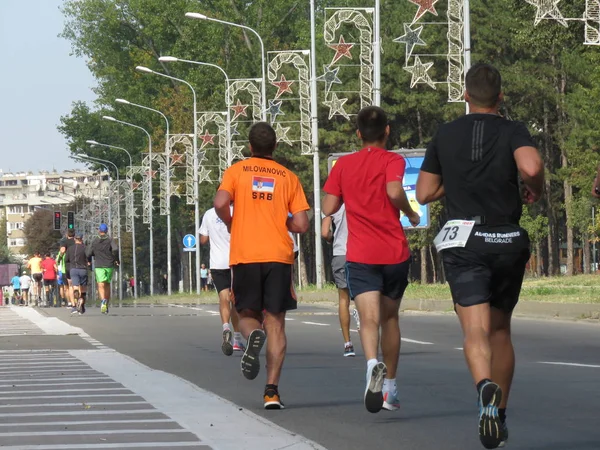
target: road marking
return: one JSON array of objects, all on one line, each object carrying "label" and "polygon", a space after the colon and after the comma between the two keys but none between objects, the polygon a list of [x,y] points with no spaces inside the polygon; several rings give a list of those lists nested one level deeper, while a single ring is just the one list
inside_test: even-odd
[{"label": "road marking", "polygon": [[405,338],[401,338],[401,341],[423,345],[435,345],[431,342],[421,341]]},{"label": "road marking", "polygon": [[[103,449],[142,448],[147,448],[160,447],[164,448],[185,447],[203,447],[204,442],[197,442],[170,442],[148,443],[144,442],[143,444],[137,443],[106,443],[106,442],[94,444],[78,444],[42,445],[31,445],[3,446],[2,450],[68,450],[73,449],[77,450],[84,449]],[[210,447],[206,446],[205,449],[210,450]]]},{"label": "road marking", "polygon": [[121,420],[112,421],[110,420],[106,421],[100,420],[74,421],[63,421],[53,422],[45,421],[29,422],[7,423],[0,423],[0,428],[5,427],[13,427],[17,426],[21,427],[41,425],[46,426],[65,426],[70,425],[74,426],[79,425],[120,424],[135,424],[158,423],[174,423],[172,420],[167,418],[168,419],[153,419]]},{"label": "road marking", "polygon": [[42,374],[45,373],[58,373],[58,372],[62,373],[67,372],[95,372],[95,370],[90,368],[65,369],[56,368],[57,369],[45,370],[33,370],[23,371],[23,369],[19,369],[18,371],[0,371],[0,375],[17,375],[30,376],[31,374],[38,373]]},{"label": "road marking", "polygon": [[331,326],[328,324],[314,322],[304,321],[300,323],[311,325],[322,326]]},{"label": "road marking", "polygon": [[464,350],[463,347],[456,347],[455,350],[462,350],[460,351]]},{"label": "road marking", "polygon": [[558,365],[575,367],[596,368],[600,368],[600,365],[582,364],[578,363],[558,362],[538,362],[539,364],[554,365]]},{"label": "road marking", "polygon": [[[35,408],[52,407],[78,407],[84,405],[92,407],[97,406],[124,405],[147,405],[151,407],[147,402],[143,401],[133,401],[129,402],[84,402],[62,403],[64,402],[56,403],[24,404],[25,405],[17,404],[13,405],[7,404],[9,405],[4,404],[0,405],[0,409],[5,408],[30,408],[37,407]],[[15,398],[15,400],[19,400],[19,398]]]},{"label": "road marking", "polygon": [[285,320],[286,321],[293,321],[296,319],[286,317]]},{"label": "road marking", "polygon": [[[52,395],[30,396],[9,397],[5,397],[0,395],[0,401],[13,400],[19,400],[46,399],[63,399],[86,398],[94,398],[98,397],[102,398],[111,397],[139,397],[139,395],[132,393],[119,393],[117,394],[80,394],[70,395],[66,394],[60,395]],[[86,402],[87,405],[91,404]]]},{"label": "road marking", "polygon": [[[5,392],[7,393],[18,393],[31,394],[32,392],[39,393],[63,392],[87,392],[94,391],[98,392],[103,391],[126,391],[129,389],[123,388],[119,388],[115,387],[113,388],[91,388],[73,389],[55,390],[57,389],[41,390],[34,390],[36,391],[28,390],[23,390],[15,391],[11,390]],[[114,384],[119,384],[118,382]]]},{"label": "road marking", "polygon": [[[0,383],[0,387],[5,386],[32,386],[76,384],[90,384],[105,381],[111,383],[115,383],[109,377],[103,376],[95,376],[91,377],[61,377],[39,378],[24,380],[19,377],[17,382],[6,381],[5,377]],[[65,383],[56,383],[42,384],[39,382],[45,382],[48,381],[65,381]],[[25,385],[24,382],[28,382]],[[81,383],[80,381],[85,381]]]},{"label": "road marking", "polygon": [[[55,411],[47,412],[39,412],[17,413],[12,413],[0,414],[0,418],[40,416],[40,417],[55,416],[67,416],[71,415],[78,416],[82,416],[86,414],[95,415],[135,414],[151,412],[159,412],[154,409],[117,410],[104,410],[100,411],[99,410],[88,410],[73,411],[59,412]],[[5,450],[4,446],[2,449]]]},{"label": "road marking", "polygon": [[[55,431],[31,432],[0,432],[0,437],[18,437],[41,436],[58,436],[81,435],[85,436],[92,435],[98,435],[133,434],[144,434],[167,433],[190,433],[188,430],[179,428],[167,428],[163,429],[157,428],[153,428],[150,430],[145,429],[131,430],[96,430],[74,431],[69,430]],[[142,446],[145,444],[138,443],[138,446]],[[166,446],[171,446],[168,442]],[[197,444],[201,444],[198,441]]]}]

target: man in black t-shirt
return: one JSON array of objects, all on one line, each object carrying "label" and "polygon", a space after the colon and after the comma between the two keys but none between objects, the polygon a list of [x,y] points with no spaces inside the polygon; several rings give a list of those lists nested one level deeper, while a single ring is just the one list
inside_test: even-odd
[{"label": "man in black t-shirt", "polygon": [[[77,310],[77,302],[74,298],[73,293],[73,288],[70,271],[70,264],[66,262],[65,267],[65,271],[63,274],[63,282],[67,301],[72,308],[72,310]],[[73,229],[68,229],[65,238],[63,238],[60,244],[60,253],[63,259],[64,258],[68,249],[75,244],[75,238],[74,240],[75,233]]]},{"label": "man in black t-shirt", "polygon": [[468,365],[477,387],[479,399],[479,437],[485,448],[495,448],[505,443],[508,438],[506,423],[506,405],[514,370],[514,352],[511,341],[510,326],[512,312],[518,301],[526,264],[529,258],[529,236],[519,225],[523,202],[533,203],[541,197],[544,180],[544,165],[525,125],[505,119],[497,113],[502,100],[501,76],[494,67],[484,64],[476,64],[467,73],[465,98],[470,108],[470,113],[450,123],[441,125],[427,150],[417,184],[416,198],[422,205],[445,197],[448,220],[433,243],[441,253],[447,278],[464,335],[464,350]]}]

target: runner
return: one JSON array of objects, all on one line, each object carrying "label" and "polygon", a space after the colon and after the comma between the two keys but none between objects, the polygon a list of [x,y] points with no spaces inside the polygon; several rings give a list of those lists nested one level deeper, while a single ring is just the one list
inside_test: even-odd
[{"label": "runner", "polygon": [[41,266],[42,260],[40,252],[35,252],[34,257],[29,260],[27,264],[27,268],[30,269],[34,282],[32,294],[32,298],[38,305],[40,301],[41,303],[42,283],[43,279]]},{"label": "runner", "polygon": [[26,271],[22,271],[24,272],[20,278],[21,291],[24,305],[29,307],[29,298],[28,294],[32,283],[32,279],[29,276]]},{"label": "runner", "polygon": [[205,264],[201,264],[200,277],[201,275],[201,290],[205,292],[208,291],[208,269],[207,269]]},{"label": "runner", "polygon": [[88,277],[88,259],[86,255],[86,247],[83,241],[83,234],[77,233],[74,242],[76,243],[68,248],[65,257],[66,264],[70,267],[70,272],[73,289],[73,298],[77,303],[77,307],[72,309],[72,314],[76,313],[85,314],[85,306]]},{"label": "runner", "polygon": [[[336,213],[329,217],[325,217],[322,221],[322,228],[321,233],[323,238],[328,242],[333,243],[333,249],[332,268],[334,281],[338,290],[339,306],[339,318],[344,340],[344,351],[343,355],[346,357],[355,357],[355,351],[350,336],[350,298],[347,283],[345,267],[346,263],[346,246],[348,234],[347,224],[345,210],[345,205],[342,204],[340,208]],[[332,223],[335,228],[332,232]]]},{"label": "runner", "polygon": [[99,226],[98,235],[93,241],[86,251],[86,258],[95,258],[95,274],[98,287],[98,294],[102,300],[101,307],[101,313],[108,314],[109,310],[110,294],[110,289],[114,267],[119,265],[118,251],[118,247],[116,243],[108,234],[108,226],[104,223]]},{"label": "runner", "polygon": [[[68,282],[64,274],[65,270],[65,253],[61,253],[60,249],[56,259],[58,270],[57,280],[58,292],[60,300],[60,304],[55,305],[58,307],[65,305],[69,306],[66,299],[66,292],[68,288]],[[65,282],[67,282],[67,286],[65,286]]]},{"label": "runner", "polygon": [[45,290],[46,296],[46,300],[45,307],[53,306],[56,294],[56,282],[58,270],[55,260],[51,257],[50,253],[46,253],[44,259],[41,264],[43,275],[43,279]]},{"label": "runner", "polygon": [[[66,263],[63,271],[63,282],[65,286],[65,291],[67,295],[67,300],[72,309],[77,307],[77,302],[73,296],[73,289],[72,282],[70,274],[70,266]],[[75,244],[74,238],[75,232],[73,229],[69,229],[66,234],[65,238],[61,242],[61,246],[60,251],[62,254],[66,254],[67,249]]]},{"label": "runner", "polygon": [[[446,277],[450,286],[455,307],[464,335],[464,353],[478,392],[480,441],[485,448],[495,448],[507,442],[506,407],[515,365],[514,352],[511,340],[511,314],[518,301],[526,264],[529,259],[529,236],[519,225],[522,209],[522,197],[528,204],[537,201],[542,195],[544,183],[544,165],[524,124],[507,120],[499,115],[498,110],[502,97],[500,73],[489,64],[476,64],[466,73],[466,97],[471,113],[447,124],[441,125],[428,147],[418,180],[416,195],[419,202],[425,204],[445,197],[448,221],[434,242],[442,255]],[[519,174],[524,184],[519,188]]]},{"label": "runner", "polygon": [[[231,271],[229,265],[230,243],[230,234],[227,227],[217,215],[215,209],[211,208],[204,214],[199,232],[201,245],[206,245],[210,240],[210,271],[219,299],[219,307],[223,330],[222,337],[222,350],[224,354],[229,356],[235,351],[243,351],[245,348],[239,328],[239,317],[236,310],[232,309],[231,294]],[[230,318],[233,326],[233,335],[231,329]]]},{"label": "runner", "polygon": [[[410,250],[399,219],[401,210],[415,227],[420,221],[419,215],[410,206],[402,185],[406,162],[402,156],[384,150],[390,132],[386,113],[379,107],[372,106],[361,109],[357,117],[358,129],[357,134],[363,143],[363,150],[338,159],[325,184],[322,211],[326,216],[333,215],[345,202],[348,231],[346,271],[350,296],[354,299],[361,321],[360,335],[367,362],[367,384],[364,396],[364,403],[369,412],[376,413],[382,409],[395,410],[399,408],[396,377],[400,346],[399,311],[400,302],[408,283],[408,273],[410,265]],[[377,360],[381,326],[382,363]]]},{"label": "runner", "polygon": [[[292,267],[294,262],[293,243],[288,232],[305,233],[309,226],[307,211],[309,207],[298,177],[283,166],[274,161],[272,155],[276,146],[276,133],[268,123],[260,122],[252,126],[249,133],[251,157],[235,164],[226,170],[214,201],[215,211],[231,232],[230,265],[232,269],[232,294],[236,308],[240,316],[240,327],[242,334],[247,340],[247,346],[241,361],[242,375],[251,380],[256,378],[260,370],[259,355],[267,336],[267,382],[264,394],[264,408],[269,409],[283,409],[278,389],[278,385],[285,356],[286,347],[285,320],[286,311],[296,309],[297,304],[292,282]],[[230,206],[233,201],[235,211],[232,219]],[[264,312],[264,332],[261,327]]]},{"label": "runner", "polygon": [[19,273],[15,271],[15,274],[11,280],[11,282],[13,289],[13,304],[20,304],[21,302],[21,290],[20,292],[21,287]]}]

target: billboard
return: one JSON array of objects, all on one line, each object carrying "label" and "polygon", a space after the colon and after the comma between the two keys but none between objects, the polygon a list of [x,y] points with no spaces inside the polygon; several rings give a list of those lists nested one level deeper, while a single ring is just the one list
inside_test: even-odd
[{"label": "billboard", "polygon": [[[420,205],[416,199],[416,184],[419,172],[424,159],[425,149],[399,149],[390,151],[403,155],[406,161],[406,169],[403,181],[403,186],[410,204],[413,210],[418,212],[421,219],[420,224],[415,228],[428,228],[430,224],[429,205]],[[328,174],[338,159],[351,153],[334,153],[329,155],[328,160]],[[400,219],[404,228],[413,228],[406,217],[401,212]]]}]

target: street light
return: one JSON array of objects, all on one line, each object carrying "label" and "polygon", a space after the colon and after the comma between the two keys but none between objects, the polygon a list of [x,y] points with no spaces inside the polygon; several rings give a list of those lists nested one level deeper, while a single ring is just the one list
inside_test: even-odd
[{"label": "street light", "polygon": [[[122,287],[123,282],[122,273],[122,251],[121,234],[120,211],[120,201],[117,200],[118,214],[118,237],[119,267],[119,301],[120,299],[119,307],[122,307],[123,292]],[[74,156],[77,158],[85,160],[83,161],[88,160],[99,163],[111,164],[115,168],[116,172],[117,182],[119,182],[119,174],[118,167],[112,162],[108,160],[92,157],[86,154]],[[110,206],[108,209],[110,210]]]},{"label": "street light", "polygon": [[[133,214],[134,208],[133,180],[133,179],[130,180],[131,198],[131,203],[130,207],[132,212],[131,223],[132,238],[133,256],[133,273],[134,279],[137,284],[137,268],[136,245],[135,218],[135,214]],[[99,146],[124,151],[128,155],[130,164],[128,165],[131,167],[133,166],[132,162],[132,158],[130,152],[123,148],[111,145],[99,143],[93,140],[89,140],[85,141],[92,146]],[[138,290],[134,288],[134,298],[138,299]],[[118,171],[117,176],[118,178]]]},{"label": "street light", "polygon": [[[143,66],[137,66],[136,68],[139,72],[153,74],[175,81],[185,84],[189,87],[193,95],[193,164],[194,198],[194,204],[195,226],[194,235],[196,238],[196,242],[199,242],[199,236],[198,236],[200,224],[199,219],[199,184],[198,161],[197,136],[198,136],[197,123],[197,97],[196,92],[191,84],[185,80],[181,79],[155,71]],[[200,246],[197,244],[196,251],[196,274],[197,294],[200,295]]]},{"label": "street light", "polygon": [[225,103],[227,112],[226,119],[226,135],[227,165],[231,166],[233,157],[231,149],[231,137],[230,132],[231,128],[230,111],[230,103],[228,100],[228,93],[230,85],[230,79],[224,69],[217,65],[209,63],[194,61],[168,56],[162,56],[157,59],[161,62],[180,62],[211,67],[215,68],[221,71],[226,80]]},{"label": "street light", "polygon": [[197,13],[189,12],[184,15],[189,18],[200,20],[205,20],[219,23],[244,29],[253,33],[259,40],[261,48],[261,57],[262,79],[262,104],[263,102],[262,120],[266,122],[267,120],[266,113],[267,115],[266,88],[265,54],[264,44],[262,39],[258,32],[251,28],[246,26],[209,17],[203,14]]},{"label": "street light", "polygon": [[[148,176],[149,194],[149,237],[150,243],[149,247],[150,269],[150,296],[153,296],[154,276],[154,265],[153,230],[153,208],[152,175],[152,141],[150,133],[144,128],[131,123],[119,120],[111,116],[102,116],[103,119],[141,130],[147,135],[149,143],[149,170],[150,172]],[[137,274],[134,274],[135,283],[138,283]],[[137,289],[133,290],[137,299]],[[132,167],[131,160],[131,155],[130,158],[130,164]],[[122,147],[118,149],[125,150]]]},{"label": "street light", "polygon": [[172,268],[171,262],[172,256],[171,233],[171,207],[170,209],[171,186],[169,164],[170,152],[169,143],[170,129],[169,122],[165,114],[158,110],[122,99],[119,99],[114,100],[118,103],[133,106],[160,114],[164,119],[166,123],[165,149],[166,167],[167,170],[165,175],[166,189],[166,202],[167,206],[166,210],[167,230],[167,265],[168,287],[168,296],[172,294],[171,284]]}]

